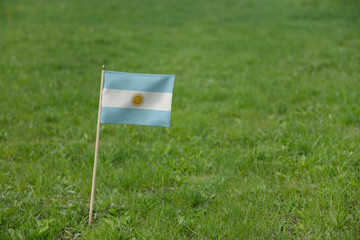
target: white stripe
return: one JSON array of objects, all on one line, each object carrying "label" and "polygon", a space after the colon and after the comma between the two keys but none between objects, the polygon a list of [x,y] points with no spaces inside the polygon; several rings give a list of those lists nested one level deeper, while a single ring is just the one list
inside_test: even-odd
[{"label": "white stripe", "polygon": [[[167,111],[171,111],[172,93],[147,92],[139,91],[122,90],[112,89],[103,89],[103,93],[102,106],[105,107],[133,108],[140,109],[158,110]],[[144,98],[142,104],[138,106],[132,103],[133,96],[138,93],[142,94]]]}]

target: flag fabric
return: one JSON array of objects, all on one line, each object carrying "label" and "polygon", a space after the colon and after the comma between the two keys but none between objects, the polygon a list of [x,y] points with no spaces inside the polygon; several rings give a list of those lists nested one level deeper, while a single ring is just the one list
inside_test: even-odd
[{"label": "flag fabric", "polygon": [[102,101],[100,123],[117,124],[127,124],[146,125],[168,127],[170,126],[171,111],[172,95],[175,75],[140,74],[134,73],[128,73],[109,71],[104,71],[104,83]]}]

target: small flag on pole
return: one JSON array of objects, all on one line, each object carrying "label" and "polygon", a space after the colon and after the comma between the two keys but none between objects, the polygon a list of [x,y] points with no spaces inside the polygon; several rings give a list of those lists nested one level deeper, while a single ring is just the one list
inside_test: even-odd
[{"label": "small flag on pole", "polygon": [[171,75],[143,74],[108,71],[104,71],[104,83],[100,123],[121,124],[131,124],[169,127],[170,125],[172,94],[175,76]]},{"label": "small flag on pole", "polygon": [[101,75],[99,106],[95,150],[93,176],[90,200],[89,221],[89,225],[91,225],[94,199],[96,173],[98,154],[100,131],[100,123],[119,124],[129,124],[146,125],[166,127],[170,127],[172,94],[175,76],[171,75],[138,74],[134,73],[126,73],[110,71],[105,71],[105,67],[103,64]]}]

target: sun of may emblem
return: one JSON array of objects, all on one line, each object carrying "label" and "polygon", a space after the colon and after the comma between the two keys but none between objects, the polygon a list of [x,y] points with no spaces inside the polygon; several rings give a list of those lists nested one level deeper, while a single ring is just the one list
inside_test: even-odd
[{"label": "sun of may emblem", "polygon": [[142,105],[144,101],[144,96],[140,93],[135,93],[132,97],[131,101],[133,105],[138,106]]}]

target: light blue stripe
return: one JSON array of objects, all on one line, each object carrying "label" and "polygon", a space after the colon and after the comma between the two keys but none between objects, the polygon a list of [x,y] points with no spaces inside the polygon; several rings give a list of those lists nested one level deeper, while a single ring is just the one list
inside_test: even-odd
[{"label": "light blue stripe", "polygon": [[104,88],[109,89],[116,89],[138,91],[157,92],[168,93],[172,93],[174,83],[175,75],[164,75],[148,74],[128,73],[109,71],[105,71],[104,81]]},{"label": "light blue stripe", "polygon": [[101,117],[100,122],[102,123],[115,124],[129,124],[144,125],[159,126],[166,127],[170,127],[170,123],[171,111],[148,110],[144,109],[125,108],[107,107],[102,107],[101,113]]}]

